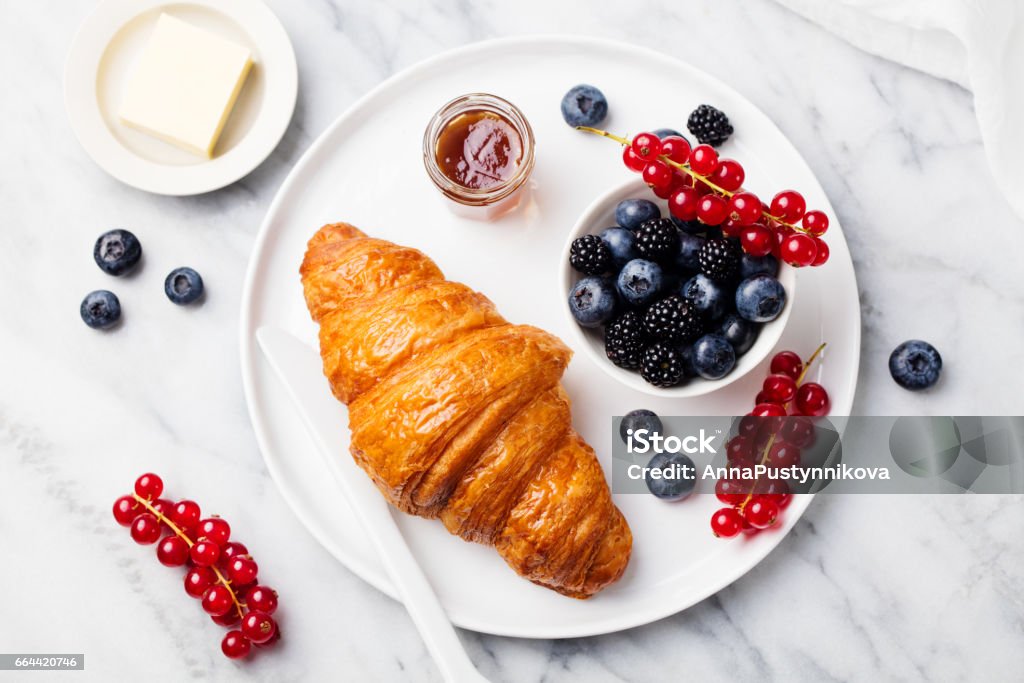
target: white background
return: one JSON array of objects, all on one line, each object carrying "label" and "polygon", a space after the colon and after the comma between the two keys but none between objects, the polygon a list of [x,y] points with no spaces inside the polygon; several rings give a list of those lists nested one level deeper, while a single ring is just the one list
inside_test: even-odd
[{"label": "white background", "polygon": [[[6,2],[0,12],[0,542],[0,652],[86,652],[87,671],[74,680],[437,680],[437,674],[402,608],[356,579],[324,552],[296,521],[269,480],[252,436],[238,377],[237,321],[242,275],[259,222],[288,169],[332,119],[384,77],[440,50],[495,36],[540,32],[585,33],[641,43],[693,63],[738,89],[776,121],[816,171],[842,219],[859,274],[865,342],[855,412],[862,414],[1022,414],[1024,231],[990,183],[967,91],[860,53],[767,0],[664,2],[416,2],[271,1],[296,46],[300,73],[299,103],[291,127],[275,154],[253,174],[223,191],[187,199],[158,198],[123,186],[99,170],[76,144],[63,111],[61,77],[66,50],[91,1]],[[1019,497],[819,497],[786,541],[741,581],[686,612],[644,628],[604,637],[556,642],[463,635],[473,659],[492,680],[843,679],[1015,680],[1024,672],[1024,549],[1024,505]],[[165,568],[114,524],[108,508],[140,471],[161,472],[171,495],[188,496],[229,519],[282,595],[283,646],[242,665],[224,659],[217,648],[223,629],[210,623],[179,587],[180,571]],[[885,362],[895,344],[912,337],[929,339],[947,362],[941,385],[916,396],[894,386]],[[98,233],[123,226],[139,234],[146,254],[141,272],[116,282],[96,269],[90,251]],[[110,335],[83,326],[76,311],[83,294],[98,287],[115,289],[125,310],[125,324]],[[188,264],[202,272],[209,292],[204,306],[190,310],[169,305],[161,290],[167,271]]]}]

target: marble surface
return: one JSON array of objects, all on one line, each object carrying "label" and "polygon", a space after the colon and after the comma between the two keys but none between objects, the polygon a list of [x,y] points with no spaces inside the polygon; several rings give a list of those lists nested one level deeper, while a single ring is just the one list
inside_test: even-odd
[{"label": "marble surface", "polygon": [[[857,414],[1024,414],[1019,377],[1024,360],[1024,304],[1019,257],[1024,251],[1024,229],[991,185],[967,91],[863,54],[767,0],[664,2],[443,2],[275,0],[271,4],[293,37],[300,66],[300,93],[295,117],[280,147],[256,172],[220,192],[184,199],[149,196],[108,178],[78,147],[63,112],[61,77],[66,49],[92,1],[4,2],[0,24],[0,150],[0,281],[3,287],[0,356],[0,652],[85,652],[88,671],[59,680],[440,680],[403,607],[364,584],[327,555],[290,512],[268,476],[252,435],[239,377],[237,326],[242,277],[260,220],[287,171],[331,120],[381,79],[440,50],[496,36],[541,32],[580,33],[642,43],[693,63],[740,90],[779,124],[818,174],[843,222],[856,265],[862,300],[864,339]],[[745,578],[682,614],[616,635],[563,641],[518,640],[461,632],[480,671],[495,681],[800,680],[1020,680],[1024,675],[1024,502],[1018,497],[835,497],[818,497],[791,535]],[[171,487],[228,516],[264,567],[263,578],[283,591],[282,623],[288,637],[278,651],[243,665],[224,660],[216,647],[223,630],[205,620],[183,594],[176,575],[132,543],[110,517],[109,504],[148,468],[160,471]],[[76,310],[85,291],[112,285],[88,257],[97,233],[114,226],[130,227],[146,244],[144,268],[116,286],[131,322],[100,335],[82,325]],[[891,347],[910,336],[933,340],[947,360],[942,385],[921,396],[898,390],[888,377],[885,361]],[[205,304],[191,311],[170,306],[161,293],[163,274],[183,263],[202,271],[209,290]]]}]

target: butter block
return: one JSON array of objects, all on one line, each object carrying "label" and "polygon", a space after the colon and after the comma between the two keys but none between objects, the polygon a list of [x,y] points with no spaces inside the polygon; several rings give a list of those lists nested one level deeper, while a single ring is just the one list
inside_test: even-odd
[{"label": "butter block", "polygon": [[210,158],[252,65],[250,50],[167,14],[161,14],[153,31],[126,86],[119,113],[121,123],[145,132],[193,153]]}]

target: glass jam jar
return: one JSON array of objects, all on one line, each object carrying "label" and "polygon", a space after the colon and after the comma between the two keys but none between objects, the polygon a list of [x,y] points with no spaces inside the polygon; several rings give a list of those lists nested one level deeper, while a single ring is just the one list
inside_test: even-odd
[{"label": "glass jam jar", "polygon": [[449,205],[456,214],[475,219],[490,220],[516,207],[522,198],[526,184],[534,165],[535,142],[531,127],[521,111],[513,104],[495,95],[475,93],[461,96],[447,103],[432,117],[423,137],[423,157],[427,173],[437,188],[450,200]]}]

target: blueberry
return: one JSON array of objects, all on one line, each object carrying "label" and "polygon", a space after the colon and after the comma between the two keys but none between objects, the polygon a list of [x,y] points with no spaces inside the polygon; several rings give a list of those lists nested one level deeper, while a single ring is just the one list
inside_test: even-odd
[{"label": "blueberry", "polygon": [[735,295],[736,309],[740,316],[751,322],[768,322],[778,317],[786,303],[787,295],[785,290],[779,281],[770,276],[762,274],[743,280],[738,287]]},{"label": "blueberry", "polygon": [[685,282],[679,291],[682,296],[692,301],[698,310],[709,320],[717,320],[723,316],[729,303],[729,292],[722,284],[712,280],[702,273],[698,273]]},{"label": "blueberry", "polygon": [[613,265],[616,269],[620,269],[629,261],[639,256],[635,248],[635,236],[630,230],[616,226],[607,229],[599,234],[611,253]]},{"label": "blueberry", "polygon": [[694,365],[694,344],[686,344],[679,348],[684,377],[689,378],[697,377],[698,375],[697,371]]},{"label": "blueberry", "polygon": [[652,131],[659,139],[663,139],[670,136],[674,136],[681,137],[685,139],[689,142],[688,138],[677,130],[670,128],[660,128]]},{"label": "blueberry", "polygon": [[684,233],[692,235],[698,235],[703,234],[707,231],[708,227],[704,224],[697,221],[686,221],[679,219],[674,216],[670,216],[673,223],[678,229]]},{"label": "blueberry", "polygon": [[102,234],[97,240],[94,247],[94,259],[100,269],[110,275],[119,276],[127,273],[133,269],[140,261],[142,254],[141,244],[135,235],[129,231],[120,229],[114,229]]},{"label": "blueberry", "polygon": [[566,93],[561,102],[561,113],[567,124],[574,127],[579,126],[596,126],[606,117],[608,110],[608,102],[601,91],[591,85],[581,84],[572,88]]},{"label": "blueberry", "polygon": [[704,238],[692,234],[680,233],[680,248],[679,253],[675,260],[675,264],[679,269],[692,272],[700,270],[699,257],[699,252],[704,243]]},{"label": "blueberry", "polygon": [[616,282],[618,293],[626,303],[635,306],[640,306],[653,300],[664,287],[664,278],[662,269],[658,264],[642,259],[635,259],[628,262],[622,269],[619,274]]},{"label": "blueberry", "polygon": [[733,313],[729,313],[725,316],[719,329],[719,333],[733,346],[737,357],[746,353],[754,345],[759,333],[759,325],[748,321]]},{"label": "blueberry", "polygon": [[203,294],[204,288],[201,276],[193,269],[186,267],[182,267],[174,270],[167,276],[164,287],[165,293],[172,303],[183,305],[194,302]]},{"label": "blueberry", "polygon": [[121,316],[121,308],[118,297],[108,290],[97,290],[86,295],[80,306],[80,315],[85,324],[94,329],[108,329],[117,323]]},{"label": "blueberry", "polygon": [[631,430],[634,432],[641,429],[646,429],[650,433],[663,433],[663,425],[657,414],[650,410],[646,409],[636,409],[623,416],[619,429],[619,434],[625,444]]},{"label": "blueberry", "polygon": [[693,362],[698,375],[706,379],[713,380],[720,379],[729,373],[735,365],[736,355],[732,345],[721,334],[707,334],[697,340],[693,348]]},{"label": "blueberry", "polygon": [[588,327],[596,327],[602,325],[614,316],[616,305],[616,299],[612,283],[606,279],[598,277],[586,277],[577,282],[570,293],[568,300],[571,312],[574,317],[581,326]]},{"label": "blueberry", "polygon": [[745,253],[741,256],[740,267],[740,278],[745,279],[761,274],[768,275],[772,277],[776,277],[779,269],[779,264],[777,258],[771,254],[766,255],[762,257],[755,257]]},{"label": "blueberry", "polygon": [[618,225],[629,230],[635,231],[646,221],[661,218],[661,211],[655,203],[644,199],[626,199],[618,203],[615,210],[615,218]]},{"label": "blueberry", "polygon": [[909,390],[923,390],[932,386],[938,381],[942,367],[942,359],[938,351],[929,343],[919,340],[909,340],[899,345],[891,354],[889,360],[889,370],[894,380],[902,387]]},{"label": "blueberry", "polygon": [[696,468],[692,459],[683,453],[658,453],[649,461],[645,475],[645,483],[652,494],[660,499],[671,501],[681,500],[692,494],[696,486]]}]

